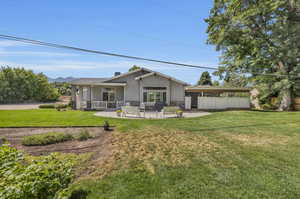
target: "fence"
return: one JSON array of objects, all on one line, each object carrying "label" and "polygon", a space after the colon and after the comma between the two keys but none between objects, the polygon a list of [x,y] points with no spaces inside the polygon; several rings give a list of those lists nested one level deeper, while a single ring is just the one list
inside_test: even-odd
[{"label": "fence", "polygon": [[250,107],[250,99],[246,97],[198,97],[198,109],[202,109],[207,110],[211,109],[212,110],[216,110],[221,109],[219,110],[230,109],[249,109]]}]

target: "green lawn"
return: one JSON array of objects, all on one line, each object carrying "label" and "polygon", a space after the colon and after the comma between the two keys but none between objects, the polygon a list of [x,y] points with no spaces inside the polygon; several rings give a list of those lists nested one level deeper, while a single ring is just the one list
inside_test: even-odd
[{"label": "green lawn", "polygon": [[[287,113],[243,111],[219,112],[201,118],[155,120],[129,120],[107,119],[93,116],[93,112],[83,112],[77,111],[59,112],[52,110],[32,110],[28,111],[0,111],[0,126],[47,125],[95,125],[102,124],[104,120],[109,120],[125,136],[135,133],[133,137],[137,136],[137,140],[126,143],[133,147],[138,145],[138,135],[146,131],[149,135],[140,140],[141,146],[150,144],[145,154],[158,153],[155,137],[166,132],[172,135],[167,142],[178,146],[178,157],[185,157],[186,164],[177,163],[171,164],[155,159],[149,163],[154,167],[153,171],[149,171],[140,160],[124,154],[126,161],[120,159],[116,164],[121,164],[121,168],[100,180],[82,180],[71,186],[70,190],[82,189],[88,192],[88,198],[98,199],[105,198],[122,198],[126,199],[139,198],[149,198],[153,199],[160,198],[247,198],[300,198],[300,112],[291,112]],[[163,158],[176,156],[174,149],[166,146],[170,153],[158,154]],[[181,131],[186,132],[187,138],[182,139],[185,143],[180,143],[180,137],[174,132]],[[208,149],[206,145],[197,144],[202,138],[212,145],[212,149]],[[122,167],[126,163],[129,167]],[[153,128],[153,132],[148,130]],[[173,136],[177,139],[172,140]]]}]

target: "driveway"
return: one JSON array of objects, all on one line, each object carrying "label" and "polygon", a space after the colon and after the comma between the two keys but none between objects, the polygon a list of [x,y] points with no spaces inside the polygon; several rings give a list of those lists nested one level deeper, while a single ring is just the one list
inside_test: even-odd
[{"label": "driveway", "polygon": [[0,110],[25,110],[34,109],[38,109],[39,105],[43,104],[41,103],[34,103],[32,104],[0,104]]}]

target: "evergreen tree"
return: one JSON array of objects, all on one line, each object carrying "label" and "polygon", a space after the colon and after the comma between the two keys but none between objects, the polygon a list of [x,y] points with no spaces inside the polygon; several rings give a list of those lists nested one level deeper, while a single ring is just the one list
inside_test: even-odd
[{"label": "evergreen tree", "polygon": [[211,86],[212,84],[212,80],[210,75],[209,72],[206,71],[202,73],[200,78],[197,84],[198,85],[207,85]]}]

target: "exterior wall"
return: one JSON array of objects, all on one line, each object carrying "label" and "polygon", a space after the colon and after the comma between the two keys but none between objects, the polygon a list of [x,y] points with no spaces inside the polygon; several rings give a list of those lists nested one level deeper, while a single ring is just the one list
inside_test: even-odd
[{"label": "exterior wall", "polygon": [[127,83],[127,84],[124,89],[125,97],[124,95],[125,101],[125,102],[129,102],[133,105],[139,105],[140,98],[139,94],[139,85],[138,81],[135,80],[136,77],[141,76],[150,72],[142,71],[138,71],[140,72],[133,73],[127,76],[118,78],[107,82],[118,83]]},{"label": "exterior wall", "polygon": [[250,99],[247,97],[198,97],[198,109],[207,110],[216,110],[235,109],[249,109],[250,107]]},{"label": "exterior wall", "polygon": [[140,83],[140,97],[139,99],[141,103],[143,100],[143,88],[146,87],[166,87],[167,91],[167,104],[169,105],[171,101],[170,94],[170,80],[167,79],[160,76],[154,75],[145,78],[139,81]]},{"label": "exterior wall", "polygon": [[140,80],[140,100],[142,103],[143,99],[143,87],[166,87],[167,89],[167,104],[170,105],[183,106],[184,104],[185,91],[184,90],[184,85],[178,83],[174,81],[172,81],[168,79],[157,75],[153,75]]},{"label": "exterior wall", "polygon": [[185,89],[184,85],[178,83],[173,81],[171,81],[171,105],[184,105],[185,97]]}]

